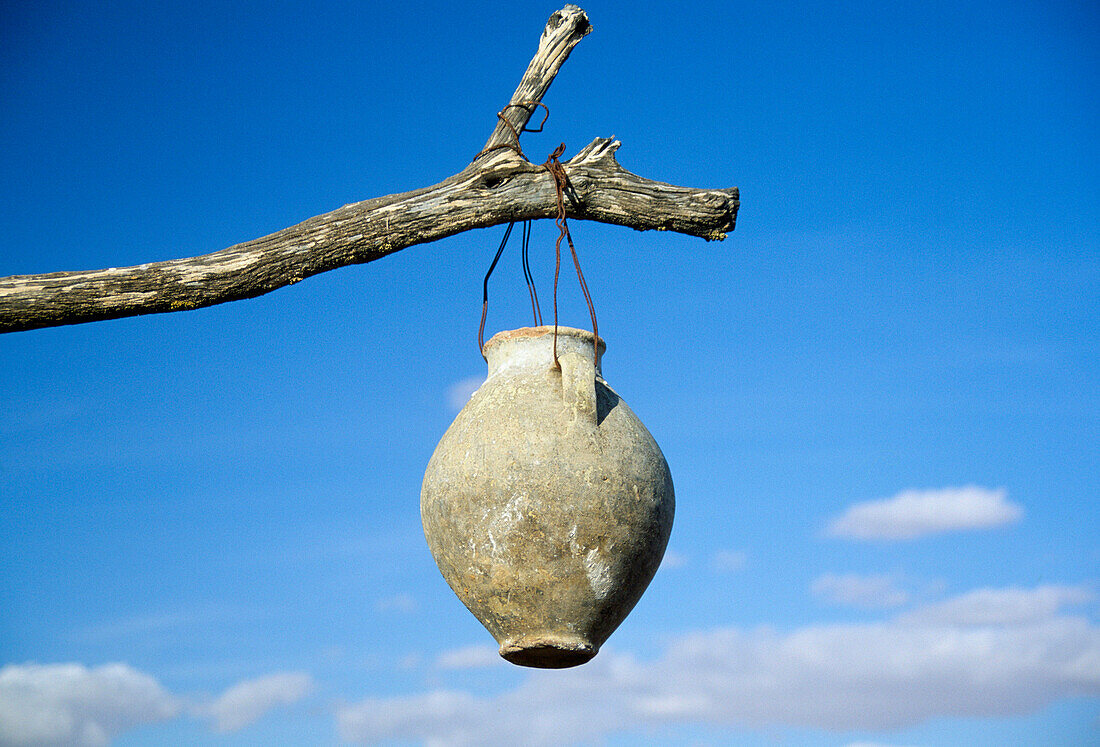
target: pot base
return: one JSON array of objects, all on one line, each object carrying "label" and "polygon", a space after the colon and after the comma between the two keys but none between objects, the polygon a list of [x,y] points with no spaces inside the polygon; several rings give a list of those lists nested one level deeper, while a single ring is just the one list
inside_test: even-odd
[{"label": "pot base", "polygon": [[578,637],[572,637],[548,635],[548,636],[529,636],[518,639],[510,639],[500,645],[500,655],[509,662],[517,665],[537,668],[554,669],[566,668],[584,664],[595,656],[598,649],[587,641]]}]

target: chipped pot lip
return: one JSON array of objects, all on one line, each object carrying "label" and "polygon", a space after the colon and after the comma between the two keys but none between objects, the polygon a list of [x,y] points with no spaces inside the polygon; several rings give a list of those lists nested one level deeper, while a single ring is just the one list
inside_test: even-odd
[{"label": "chipped pot lip", "polygon": [[[484,350],[486,354],[494,346],[513,340],[525,338],[535,338],[553,335],[555,328],[552,324],[532,327],[524,327],[499,332],[494,335],[485,343]],[[580,339],[591,345],[595,335],[590,331],[573,327],[559,326],[557,333],[559,337],[571,337]],[[598,341],[601,358],[606,349],[606,341],[601,337]]]}]

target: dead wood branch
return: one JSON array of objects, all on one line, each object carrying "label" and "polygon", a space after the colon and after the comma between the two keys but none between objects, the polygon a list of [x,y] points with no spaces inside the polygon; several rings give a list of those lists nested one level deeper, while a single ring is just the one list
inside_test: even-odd
[{"label": "dead wood branch", "polygon": [[[556,216],[555,184],[543,167],[531,163],[508,147],[530,119],[535,103],[541,100],[572,49],[591,29],[586,14],[569,4],[552,15],[540,40],[539,47],[510,102],[514,105],[502,110],[511,126],[499,118],[482,154],[461,172],[433,186],[351,204],[264,237],[201,256],[126,267],[0,278],[0,333],[202,307],[261,295],[316,274],[347,265],[369,262],[412,245],[434,241],[464,231],[518,221]],[[574,193],[566,206],[570,217],[620,225],[640,230],[668,230],[719,241],[734,227],[739,204],[738,189],[690,189],[645,179],[623,169],[614,158],[619,142],[599,137],[564,164]]]}]

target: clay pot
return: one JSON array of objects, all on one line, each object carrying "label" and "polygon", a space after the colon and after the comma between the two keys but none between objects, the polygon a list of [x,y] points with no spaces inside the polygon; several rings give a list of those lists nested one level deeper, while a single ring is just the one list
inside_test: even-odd
[{"label": "clay pot", "polygon": [[498,333],[484,346],[490,374],[442,437],[427,467],[421,495],[421,514],[428,545],[445,579],[460,599],[498,641],[502,657],[518,665],[548,668],[570,667],[588,661],[633,608],[659,566],[671,531],[674,509],[673,481],[661,450],[643,424],[603,379],[595,360],[591,332],[559,327],[557,345],[560,369],[553,364],[553,327],[542,326]]}]

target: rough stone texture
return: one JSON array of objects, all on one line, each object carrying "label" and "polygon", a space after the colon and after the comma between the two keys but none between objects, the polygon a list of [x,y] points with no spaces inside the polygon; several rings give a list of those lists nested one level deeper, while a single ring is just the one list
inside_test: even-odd
[{"label": "rough stone texture", "polygon": [[428,545],[445,579],[463,602],[497,639],[503,657],[516,664],[548,668],[570,667],[589,660],[637,602],[659,565],[671,530],[674,510],[673,482],[664,457],[650,433],[593,366],[593,334],[582,330],[558,328],[559,371],[552,358],[553,326],[498,333],[485,346],[490,375],[445,433],[426,468],[420,508]]}]

